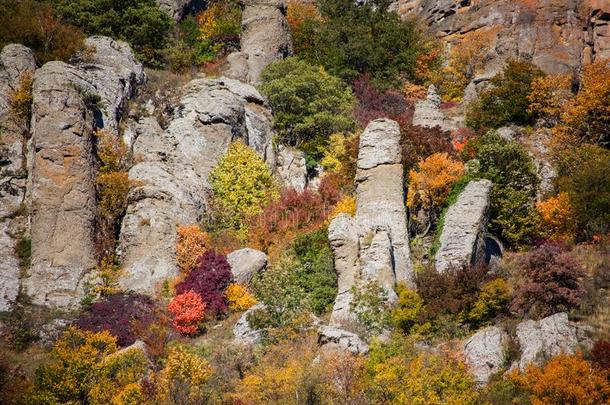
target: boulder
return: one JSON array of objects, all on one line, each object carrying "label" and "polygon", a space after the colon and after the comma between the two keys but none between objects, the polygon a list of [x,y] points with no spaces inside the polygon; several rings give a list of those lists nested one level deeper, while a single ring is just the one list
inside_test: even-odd
[{"label": "boulder", "polygon": [[440,107],[441,103],[441,98],[438,94],[434,85],[429,85],[426,99],[416,103],[413,115],[413,125],[429,128],[438,127],[445,131],[450,131],[457,130],[457,125],[442,112]]},{"label": "boulder", "polygon": [[275,172],[277,177],[281,180],[285,187],[292,187],[297,191],[302,192],[307,185],[307,172],[305,156],[304,152],[288,146],[280,145],[277,151]]},{"label": "boulder", "polygon": [[279,60],[291,55],[293,51],[290,31],[286,17],[286,7],[283,0],[241,0],[244,6],[242,18],[241,51],[228,57],[230,65],[227,75],[236,79],[253,84],[258,83],[261,72],[269,63]]},{"label": "boulder", "polygon": [[413,287],[413,267],[411,262],[407,224],[406,207],[403,192],[404,182],[400,143],[400,129],[396,122],[386,119],[378,119],[370,123],[360,137],[359,154],[357,163],[356,186],[356,222],[358,234],[361,238],[374,229],[386,229],[391,240],[393,267],[396,282],[404,282]]},{"label": "boulder", "polygon": [[273,136],[270,112],[262,97],[254,87],[226,78],[212,79],[194,79],[185,86],[167,128],[163,130],[153,117],[143,118],[136,127],[133,151],[139,162],[130,169],[129,176],[140,184],[130,194],[127,212],[123,220],[118,251],[126,272],[120,284],[125,288],[143,293],[153,293],[156,287],[165,280],[176,275],[178,270],[175,256],[176,230],[177,225],[196,223],[204,216],[209,190],[208,175],[233,140],[240,139],[246,143],[253,142],[254,149],[269,161],[273,160],[271,144]]},{"label": "boulder", "polygon": [[367,354],[369,350],[369,346],[364,342],[355,334],[333,326],[322,325],[318,331],[319,335],[318,342],[319,345],[326,349],[338,349],[361,355]]},{"label": "boulder", "polygon": [[94,150],[95,117],[87,102],[88,95],[97,93],[95,87],[88,81],[88,77],[83,71],[62,62],[50,62],[35,72],[33,87],[32,141],[29,177],[31,200],[31,230],[32,250],[30,275],[25,284],[27,293],[35,304],[69,307],[77,306],[83,294],[83,278],[97,263],[94,239],[96,210],[96,194],[95,187],[96,165]]},{"label": "boulder", "polygon": [[184,17],[186,16],[189,11],[195,11],[201,9],[208,2],[205,0],[156,0],[157,3],[160,9],[166,12],[170,17],[176,21],[180,21]]},{"label": "boulder", "polygon": [[502,370],[504,366],[506,346],[509,341],[509,337],[507,333],[498,326],[491,326],[479,331],[465,342],[462,348],[465,363],[469,366],[470,370],[478,384],[483,385],[487,383],[492,375]]},{"label": "boulder", "polygon": [[535,363],[540,364],[551,357],[562,353],[567,354],[574,354],[578,349],[590,347],[592,343],[586,335],[586,330],[576,323],[570,322],[566,313],[558,313],[538,321],[530,320],[521,323],[517,325],[516,332],[517,340],[519,344],[521,353],[521,357],[512,367],[518,367],[522,372],[528,364]]},{"label": "boulder", "polygon": [[485,259],[485,232],[488,214],[489,199],[492,187],[492,183],[488,180],[483,179],[470,182],[458,197],[457,201],[449,207],[445,215],[443,227],[440,238],[440,247],[435,257],[436,269],[441,272],[446,271],[453,267],[461,267],[475,264],[480,261]]},{"label": "boulder", "polygon": [[264,307],[264,304],[258,304],[252,307],[241,316],[233,328],[234,340],[236,343],[248,345],[253,345],[257,344],[261,342],[263,337],[262,331],[255,329],[251,327],[248,321],[248,316],[253,312]]},{"label": "boulder", "polygon": [[268,260],[266,254],[257,250],[249,248],[245,248],[233,252],[227,255],[227,260],[231,267],[231,271],[235,282],[242,284],[250,284],[250,283],[255,275],[261,272],[266,268]]}]

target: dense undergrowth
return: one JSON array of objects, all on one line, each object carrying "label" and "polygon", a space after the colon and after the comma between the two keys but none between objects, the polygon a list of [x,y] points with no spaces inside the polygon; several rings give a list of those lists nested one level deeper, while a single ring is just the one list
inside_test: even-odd
[{"label": "dense undergrowth", "polygon": [[[273,109],[278,142],[298,147],[306,152],[310,173],[324,169],[318,190],[283,189],[257,152],[240,142],[233,143],[212,173],[209,210],[202,222],[178,227],[176,251],[180,276],[165,281],[154,299],[119,290],[121,270],[114,253],[131,183],[126,175],[133,160],[126,147],[98,133],[99,174],[97,184],[101,217],[97,227],[101,260],[97,270],[101,282],[91,286],[81,312],[65,316],[73,326],[53,341],[50,353],[28,332],[42,316],[23,305],[7,316],[7,346],[0,351],[0,402],[36,404],[534,404],[602,404],[610,400],[610,339],[607,291],[610,286],[610,157],[608,138],[610,119],[610,65],[604,60],[584,67],[576,87],[571,78],[547,75],[527,61],[511,60],[471,106],[456,104],[481,65],[488,37],[470,35],[449,53],[415,21],[403,21],[387,10],[388,0],[375,0],[361,4],[347,0],[322,0],[318,3],[290,0],[287,11],[296,55],[266,68],[260,87]],[[433,237],[417,267],[416,291],[398,284],[396,304],[391,305],[380,286],[362,284],[354,294],[359,325],[354,327],[372,346],[368,355],[318,353],[314,323],[327,320],[337,291],[337,279],[326,227],[340,213],[355,215],[354,181],[360,133],[373,118],[389,117],[400,124],[410,236]],[[148,67],[173,70],[180,77],[217,70],[227,53],[239,46],[241,11],[236,2],[212,2],[208,8],[176,25],[150,1],[8,1],[0,5],[0,46],[16,41],[32,47],[39,62],[66,60],[84,50],[85,35],[102,34],[128,41]],[[556,356],[544,364],[495,376],[487,387],[478,387],[458,355],[458,341],[483,327],[497,323],[509,329],[520,319],[538,319],[562,311],[593,324],[594,349],[583,353]],[[499,265],[456,268],[439,275],[431,265],[447,210],[469,181],[482,178],[493,181],[488,230],[505,244],[507,254]],[[450,108],[465,110],[467,126],[451,132],[411,125],[414,103],[423,97],[428,84],[436,84]],[[247,245],[268,253],[269,267],[248,285],[236,284],[225,254]],[[559,171],[551,190],[542,195],[536,161],[525,145],[532,132],[542,128],[550,131],[549,158]],[[262,333],[262,344],[253,348],[232,344],[230,329],[242,313],[258,304],[247,320]],[[29,115],[31,89],[11,94],[15,113]],[[523,139],[504,140],[495,130],[510,123],[525,126]],[[149,360],[136,350],[121,351],[139,339],[147,345]],[[392,331],[384,342],[374,337],[384,331]],[[507,352],[507,367],[516,358]]]}]

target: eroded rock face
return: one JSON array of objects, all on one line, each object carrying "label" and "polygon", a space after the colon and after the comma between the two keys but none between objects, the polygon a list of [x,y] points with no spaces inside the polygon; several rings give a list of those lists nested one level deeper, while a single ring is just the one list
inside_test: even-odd
[{"label": "eroded rock face", "polygon": [[157,0],[158,7],[166,12],[170,17],[177,21],[181,20],[186,14],[189,11],[201,9],[208,2],[205,0]]},{"label": "eroded rock face", "polygon": [[230,55],[228,59],[230,66],[227,76],[243,81],[254,84],[258,82],[262,70],[270,63],[290,56],[293,52],[291,35],[286,16],[286,8],[284,0],[242,0],[244,7],[242,18],[241,51]]},{"label": "eroded rock face", "polygon": [[35,73],[33,87],[32,138],[32,157],[30,174],[32,252],[30,273],[25,285],[28,294],[36,304],[66,307],[75,306],[83,293],[83,278],[97,263],[94,245],[96,206],[95,180],[96,170],[93,141],[95,125],[94,115],[85,102],[85,94],[95,94],[95,89],[84,72],[62,62],[49,62]]},{"label": "eroded rock face", "polygon": [[352,296],[351,289],[360,281],[377,283],[386,290],[391,301],[397,297],[394,288],[397,282],[404,282],[413,287],[413,273],[408,239],[403,188],[403,173],[399,143],[400,133],[397,122],[385,119],[372,121],[361,136],[360,142],[356,180],[356,198],[357,206],[355,218],[343,213],[332,220],[328,228],[330,244],[335,257],[335,266],[338,276],[338,292],[331,316],[330,324],[334,327],[344,327],[356,321],[350,307]]},{"label": "eroded rock face", "polygon": [[470,370],[478,384],[486,384],[492,375],[502,370],[504,366],[505,354],[506,346],[509,340],[509,336],[504,330],[497,326],[492,326],[481,330],[467,340],[463,346],[464,361],[470,368]]},{"label": "eroded rock face", "polygon": [[263,335],[261,331],[256,329],[252,328],[248,321],[248,316],[255,311],[263,308],[265,306],[262,304],[257,304],[244,313],[239,319],[234,326],[233,330],[234,338],[235,342],[239,344],[252,345],[258,344],[262,341]]},{"label": "eroded rock face", "polygon": [[268,259],[266,254],[257,250],[249,248],[245,248],[233,252],[227,255],[227,260],[231,267],[231,271],[234,278],[235,282],[246,285],[250,283],[255,275],[261,272],[266,268]]},{"label": "eroded rock face", "polygon": [[11,114],[10,99],[11,93],[19,88],[24,75],[33,73],[36,68],[36,64],[33,53],[30,49],[18,44],[11,44],[4,47],[0,53],[0,210],[0,274],[0,312],[10,310],[17,297],[20,286],[20,274],[19,261],[14,254],[19,238],[25,234],[27,226],[27,220],[22,208],[25,201],[26,189],[26,140],[29,127],[29,118],[17,117]]},{"label": "eroded rock face", "polygon": [[455,204],[449,207],[446,213],[442,232],[440,238],[440,247],[436,255],[436,269],[441,272],[446,271],[453,267],[461,267],[474,264],[485,258],[485,233],[490,195],[493,183],[485,179],[470,182],[459,196]]},{"label": "eroded rock face", "polygon": [[586,45],[583,54],[583,62],[588,63],[599,60],[610,58],[610,3],[606,0],[586,0],[584,3],[587,9],[586,26]]},{"label": "eroded rock face", "polygon": [[208,176],[220,157],[225,153],[231,141],[240,139],[247,143],[254,141],[253,147],[263,156],[272,153],[270,147],[272,138],[270,114],[257,90],[251,86],[225,78],[215,79],[195,79],[186,85],[167,129],[163,130],[152,116],[141,120],[135,130],[134,154],[139,161],[129,172],[130,178],[141,183],[130,193],[128,209],[123,221],[119,245],[119,253],[127,275],[120,282],[125,289],[152,294],[156,287],[165,280],[177,274],[177,267],[175,255],[176,226],[198,222],[204,214],[206,201],[209,190]]},{"label": "eroded rock face", "polygon": [[344,351],[348,351],[354,354],[359,354],[363,355],[368,353],[370,347],[355,334],[336,327],[322,325],[318,330],[319,336],[318,343],[326,349],[338,349]]},{"label": "eroded rock face", "polygon": [[277,152],[275,171],[277,176],[283,183],[287,187],[291,187],[300,192],[301,192],[307,187],[307,172],[305,156],[304,152],[288,146],[280,145]]},{"label": "eroded rock face", "polygon": [[416,102],[413,117],[413,125],[430,128],[438,126],[445,131],[457,130],[457,125],[442,112],[440,107],[441,103],[441,98],[438,94],[434,85],[430,85],[428,91],[426,100]]},{"label": "eroded rock face", "polygon": [[[524,1],[492,0],[471,1],[457,0],[398,0],[394,6],[403,17],[414,14],[425,19],[430,26],[430,30],[446,41],[450,46],[460,42],[470,33],[477,31],[491,36],[491,46],[484,75],[493,75],[499,71],[507,58],[517,58],[529,60],[548,73],[571,73],[579,69],[582,63],[581,56],[585,47],[584,38],[582,31],[587,24],[581,13],[581,0],[545,0],[528,2]],[[602,32],[607,28],[591,28],[592,37],[601,38],[593,32]],[[600,50],[600,41],[592,39]]]},{"label": "eroded rock face", "polygon": [[586,331],[577,324],[569,321],[567,313],[559,313],[537,321],[529,320],[521,323],[517,326],[516,333],[518,342],[521,349],[521,355],[520,360],[512,367],[519,367],[522,372],[528,364],[533,363],[539,364],[545,360],[560,353],[569,354],[574,354],[581,346],[586,347],[591,345],[591,341],[586,337]]}]

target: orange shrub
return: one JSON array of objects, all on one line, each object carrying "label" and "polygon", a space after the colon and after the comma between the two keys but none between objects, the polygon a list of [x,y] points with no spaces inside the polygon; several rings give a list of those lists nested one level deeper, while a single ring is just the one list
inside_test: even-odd
[{"label": "orange shrub", "polygon": [[462,162],[451,159],[447,153],[436,153],[418,163],[418,167],[409,171],[409,180],[408,187],[407,204],[410,208],[420,206],[426,209],[432,209],[440,207],[450,192],[453,184],[464,174],[464,166]]},{"label": "orange shrub", "polygon": [[321,19],[321,14],[313,1],[301,0],[287,0],[287,20],[292,32],[298,29],[306,20],[313,19]]},{"label": "orange shrub", "polygon": [[566,241],[572,240],[575,235],[575,220],[573,212],[573,208],[568,193],[562,192],[556,196],[548,198],[547,200],[537,203],[536,207],[541,217],[542,225],[541,229],[545,230],[546,235],[551,239],[560,239]]},{"label": "orange shrub", "polygon": [[176,254],[179,268],[183,273],[187,273],[193,270],[197,265],[198,258],[202,256],[205,253],[210,242],[208,234],[202,231],[198,225],[184,225],[177,228],[178,241],[176,247]]},{"label": "orange shrub", "polygon": [[581,353],[577,355],[559,355],[554,357],[542,368],[532,364],[528,366],[523,374],[516,371],[509,374],[509,378],[528,391],[533,405],[558,405],[569,404],[588,405],[607,404],[610,399],[610,383],[608,379],[608,373],[593,367],[583,358]]},{"label": "orange shrub", "polygon": [[573,96],[571,92],[572,80],[571,75],[550,75],[533,78],[530,95],[527,97],[530,102],[529,111],[538,114],[548,122],[553,125],[559,121],[567,103],[571,100]]},{"label": "orange shrub", "polygon": [[202,321],[204,316],[205,306],[200,296],[196,293],[192,291],[188,291],[188,292],[175,296],[170,303],[167,310],[172,314],[174,327],[180,332],[186,335],[193,335],[197,333],[199,328],[198,324]]}]

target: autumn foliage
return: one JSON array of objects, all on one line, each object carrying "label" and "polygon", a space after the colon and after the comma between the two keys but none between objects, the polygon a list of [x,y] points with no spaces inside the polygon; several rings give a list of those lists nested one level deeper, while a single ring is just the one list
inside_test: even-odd
[{"label": "autumn foliage", "polygon": [[232,311],[244,311],[248,309],[257,303],[257,301],[244,285],[236,283],[231,283],[228,287],[225,293],[226,298],[229,304],[229,309]]},{"label": "autumn foliage", "polygon": [[178,265],[180,269],[183,273],[188,273],[196,267],[198,259],[206,252],[207,247],[209,244],[209,237],[207,233],[203,232],[199,226],[195,225],[184,225],[178,227],[177,230],[178,239],[176,247],[176,253]]},{"label": "autumn foliage", "polygon": [[551,239],[560,239],[566,241],[572,240],[575,234],[575,220],[572,205],[568,194],[564,192],[549,198],[536,204],[536,207],[540,215],[542,223],[542,228],[546,235]]},{"label": "autumn foliage", "polygon": [[608,403],[610,399],[610,383],[606,372],[591,366],[580,354],[574,355],[562,355],[554,356],[544,367],[539,367],[533,364],[527,367],[523,374],[516,372],[510,373],[510,378],[530,393],[530,399],[533,405],[558,405],[567,404],[594,405]]},{"label": "autumn foliage", "polygon": [[204,318],[205,305],[199,295],[193,291],[187,291],[187,292],[177,295],[173,298],[168,307],[168,311],[172,314],[174,327],[180,332],[186,335],[193,335],[197,333],[199,329],[199,324]]}]

